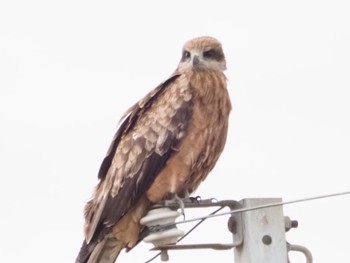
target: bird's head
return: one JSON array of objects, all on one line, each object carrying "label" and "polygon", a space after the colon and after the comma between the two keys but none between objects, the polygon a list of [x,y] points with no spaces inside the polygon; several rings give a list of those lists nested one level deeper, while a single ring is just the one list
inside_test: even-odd
[{"label": "bird's head", "polygon": [[185,43],[183,47],[181,60],[178,66],[177,71],[181,73],[187,70],[207,70],[222,71],[226,70],[226,62],[221,43],[216,39],[212,37],[205,36],[201,37],[195,38]]}]

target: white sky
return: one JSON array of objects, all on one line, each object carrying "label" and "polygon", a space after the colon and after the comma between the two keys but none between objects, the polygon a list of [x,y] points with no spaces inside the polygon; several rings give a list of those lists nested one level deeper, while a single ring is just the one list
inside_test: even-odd
[{"label": "white sky", "polygon": [[[53,263],[74,262],[83,238],[83,208],[97,182],[97,171],[116,129],[117,122],[127,108],[171,74],[178,63],[183,42],[201,35],[212,35],[222,41],[228,64],[229,90],[234,107],[231,116],[228,143],[220,161],[196,193],[204,198],[231,199],[239,200],[252,197],[280,197],[286,201],[300,198],[349,190],[350,160],[350,9],[348,1],[331,0],[258,1],[125,1],[12,1],[0,1],[0,195],[1,204],[0,235],[0,262],[26,262]],[[344,196],[286,206],[283,213],[299,221],[299,228],[287,233],[287,241],[307,246],[312,252],[316,263],[350,262],[349,248],[350,196]],[[183,243],[231,242],[231,236],[226,230],[227,217],[207,222]],[[204,262],[233,262],[232,251],[222,252],[203,250],[170,253],[170,262],[183,262],[189,259]],[[120,256],[120,261],[142,262],[153,255],[149,245],[141,244],[135,250]],[[305,262],[303,257],[296,255],[292,257],[292,263]]]}]

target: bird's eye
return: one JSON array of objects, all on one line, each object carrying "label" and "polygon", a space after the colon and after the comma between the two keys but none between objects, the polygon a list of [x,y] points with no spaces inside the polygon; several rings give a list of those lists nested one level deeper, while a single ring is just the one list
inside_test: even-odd
[{"label": "bird's eye", "polygon": [[190,52],[189,52],[185,50],[186,51],[183,51],[182,57],[182,61],[184,61],[190,58],[191,56]]},{"label": "bird's eye", "polygon": [[210,49],[212,50],[205,51],[203,54],[204,59],[205,58],[209,58],[209,59],[213,58],[215,54],[214,50]]}]

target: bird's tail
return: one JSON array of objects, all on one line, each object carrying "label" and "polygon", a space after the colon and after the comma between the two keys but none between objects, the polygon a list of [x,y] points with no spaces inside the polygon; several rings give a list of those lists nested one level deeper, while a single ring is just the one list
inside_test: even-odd
[{"label": "bird's tail", "polygon": [[106,229],[105,235],[100,235],[101,238],[93,238],[88,245],[85,240],[84,242],[75,263],[114,263],[122,249],[125,248],[129,250],[139,242],[139,235],[142,228],[140,224],[140,220],[146,212],[150,203],[147,198],[141,198],[134,207],[127,212],[114,226],[109,229]]},{"label": "bird's tail", "polygon": [[121,250],[125,247],[125,243],[115,238],[109,238],[106,236],[102,241],[98,242],[93,242],[88,244],[84,241],[77,258],[75,263],[114,263],[116,260]]}]

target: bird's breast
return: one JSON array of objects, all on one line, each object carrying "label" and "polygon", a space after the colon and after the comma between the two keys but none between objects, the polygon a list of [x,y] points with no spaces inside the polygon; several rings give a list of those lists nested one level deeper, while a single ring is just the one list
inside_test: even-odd
[{"label": "bird's breast", "polygon": [[199,73],[188,76],[189,83],[191,91],[192,109],[192,115],[185,133],[176,152],[171,157],[164,168],[157,177],[147,193],[151,201],[158,201],[168,197],[172,194],[176,193],[180,195],[186,192],[190,193],[196,189],[202,180],[204,180],[217,161],[223,149],[226,140],[228,124],[228,118],[231,106],[226,87],[226,80],[224,74],[205,74]]}]

